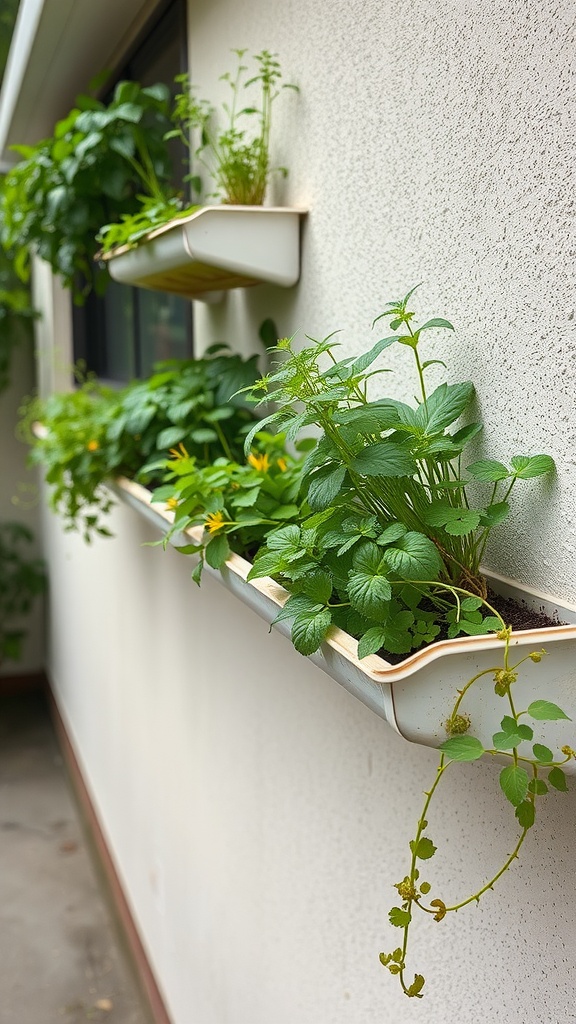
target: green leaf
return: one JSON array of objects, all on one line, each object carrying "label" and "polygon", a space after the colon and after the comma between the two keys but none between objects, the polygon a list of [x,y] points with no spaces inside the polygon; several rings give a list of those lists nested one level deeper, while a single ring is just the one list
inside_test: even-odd
[{"label": "green leaf", "polygon": [[528,791],[528,787],[529,779],[526,771],[518,765],[510,765],[502,770],[500,774],[500,785],[507,799],[516,807],[523,802]]},{"label": "green leaf", "polygon": [[461,536],[474,531],[479,526],[481,514],[477,511],[470,509],[453,507],[446,502],[433,502],[425,512],[423,518],[427,525],[444,527],[447,533],[453,536]]},{"label": "green leaf", "polygon": [[505,519],[509,513],[510,507],[508,502],[499,502],[491,505],[483,510],[480,521],[481,525],[491,528],[497,525]]},{"label": "green leaf", "polygon": [[393,442],[383,441],[366,447],[352,460],[351,467],[353,471],[365,476],[375,476],[394,477],[411,476],[416,472],[417,464],[410,454]]},{"label": "green leaf", "polygon": [[544,781],[538,778],[534,778],[529,781],[528,790],[529,792],[535,795],[545,795],[548,791],[548,787]]},{"label": "green leaf", "polygon": [[428,434],[439,433],[455,421],[464,411],[470,403],[474,395],[474,386],[470,381],[451,385],[441,384],[418,409],[419,416]]},{"label": "green leaf", "polygon": [[451,761],[473,761],[479,759],[484,753],[484,748],[481,742],[475,737],[463,735],[452,737],[442,743],[439,749],[445,753]]},{"label": "green leaf", "polygon": [[535,812],[534,803],[530,800],[523,800],[516,808],[515,815],[519,823],[523,829],[527,829],[533,826],[535,819]]},{"label": "green leaf", "polygon": [[382,339],[375,344],[370,350],[359,357],[350,365],[350,369],[353,375],[363,372],[367,369],[384,350],[398,340],[396,335],[388,338]]},{"label": "green leaf", "polygon": [[421,994],[422,988],[424,987],[425,981],[424,977],[416,973],[412,984],[407,988],[406,993],[407,996],[411,997],[424,998]]},{"label": "green leaf", "polygon": [[386,628],[379,626],[374,626],[367,630],[360,639],[358,643],[358,658],[361,660],[370,655],[377,653],[381,648],[385,647],[387,635]]},{"label": "green leaf", "polygon": [[516,456],[511,459],[511,463],[515,472],[515,476],[519,479],[528,479],[547,474],[555,469],[555,464],[553,459],[547,455],[538,455],[530,457],[522,456]]},{"label": "green leaf", "polygon": [[531,703],[526,711],[534,720],[548,721],[564,719],[571,720],[557,705],[551,702],[543,700],[538,700]]},{"label": "green leaf", "polygon": [[509,750],[517,747],[522,741],[522,736],[515,732],[510,733],[502,731],[494,734],[493,739],[494,747],[498,750]]},{"label": "green leaf", "polygon": [[390,910],[389,915],[390,924],[396,927],[401,927],[403,928],[410,924],[411,920],[411,916],[409,912],[399,908],[395,907]]},{"label": "green leaf", "polygon": [[317,651],[325,638],[331,623],[331,612],[327,609],[319,605],[312,610],[298,614],[294,620],[292,628],[292,641],[296,649],[303,655],[310,655]]},{"label": "green leaf", "polygon": [[376,543],[381,546],[384,546],[397,540],[407,532],[407,528],[402,523],[393,523],[384,530],[376,539]]},{"label": "green leaf", "polygon": [[401,578],[408,580],[424,580],[437,579],[443,570],[443,564],[435,544],[429,538],[422,534],[411,530],[399,538],[395,546],[387,548],[385,552],[385,559],[388,564]]},{"label": "green leaf", "polygon": [[502,463],[495,460],[483,459],[475,462],[468,466],[467,470],[473,478],[480,481],[493,482],[505,479],[510,475],[509,469]]},{"label": "green leaf", "polygon": [[426,895],[431,891],[431,887],[430,883],[426,882],[422,882],[421,884],[420,882],[420,890],[422,894]]},{"label": "green leaf", "polygon": [[333,588],[333,582],[331,576],[325,572],[319,572],[305,578],[302,584],[302,592],[316,602],[322,604],[327,604],[331,596]]},{"label": "green leaf", "polygon": [[414,847],[414,841],[410,842],[410,848],[417,858],[424,860],[430,859],[436,852],[437,848],[428,837],[421,837],[418,842],[415,850]]},{"label": "green leaf", "polygon": [[566,792],[568,788],[565,773],[560,767],[554,767],[549,772],[548,777],[548,781],[552,787],[559,791]]},{"label": "green leaf", "polygon": [[230,547],[225,533],[212,538],[206,546],[205,551],[205,558],[207,563],[214,569],[221,569],[230,555]]},{"label": "green leaf", "polygon": [[370,618],[384,618],[382,605],[386,606],[390,600],[392,595],[391,587],[386,575],[387,566],[380,548],[372,542],[364,542],[354,555],[353,568],[349,573],[348,586],[348,592],[352,606],[362,614]]},{"label": "green leaf", "polygon": [[538,762],[546,764],[554,761],[554,756],[552,750],[541,744],[534,744],[533,750],[534,757]]},{"label": "green leaf", "polygon": [[419,334],[424,330],[432,328],[446,328],[454,331],[453,325],[447,320],[443,318],[432,318],[424,323],[418,330]]},{"label": "green leaf", "polygon": [[332,464],[319,470],[310,477],[310,481],[307,496],[310,507],[315,511],[323,510],[333,502],[340,492],[346,472],[346,467],[342,466],[336,467]]}]

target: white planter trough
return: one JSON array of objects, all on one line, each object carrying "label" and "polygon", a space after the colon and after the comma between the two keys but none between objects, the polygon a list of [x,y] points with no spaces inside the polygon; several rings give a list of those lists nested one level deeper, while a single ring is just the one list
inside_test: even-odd
[{"label": "white planter trough", "polygon": [[300,271],[300,222],[306,211],[289,208],[220,205],[202,207],[187,217],[176,220],[153,231],[134,248],[121,247],[103,256],[113,279],[121,283],[191,297],[208,297],[212,293],[266,282],[289,288],[298,282]]},{"label": "white planter trough", "polygon": [[[494,634],[478,637],[460,637],[435,643],[413,654],[397,665],[391,665],[375,654],[358,661],[356,640],[341,630],[333,628],[330,637],[310,659],[407,739],[416,743],[436,747],[446,739],[444,723],[452,708],[458,692],[474,676],[485,669],[502,667],[503,644]],[[546,651],[540,663],[526,662],[519,668],[519,676],[513,691],[517,711],[524,709],[534,700],[545,699],[556,704],[572,719],[537,723],[537,739],[555,751],[564,744],[576,748],[576,608],[488,571],[486,576],[494,590],[558,619],[560,626],[513,632],[510,647],[511,665],[533,651]],[[270,624],[289,595],[283,588],[270,579],[245,580],[252,565],[241,557],[233,554],[222,573],[205,565],[205,571],[214,576]],[[473,734],[487,747],[492,746],[492,738],[508,708],[506,700],[495,696],[493,676],[489,673],[469,689],[461,708],[471,717]],[[151,504],[149,491],[129,480],[121,479],[110,486],[113,492],[164,532],[173,520],[173,513]],[[290,624],[284,620],[274,627],[286,636],[290,635]],[[563,769],[569,774],[576,774],[576,761],[570,760]],[[186,532],[197,539],[203,531],[195,528]],[[172,543],[182,544],[182,537],[175,536]]]}]

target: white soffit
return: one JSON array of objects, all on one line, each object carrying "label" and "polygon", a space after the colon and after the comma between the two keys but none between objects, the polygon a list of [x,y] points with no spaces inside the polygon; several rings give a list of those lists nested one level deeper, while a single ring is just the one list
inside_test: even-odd
[{"label": "white soffit", "polygon": [[54,123],[69,111],[78,92],[85,91],[91,79],[104,68],[112,68],[122,50],[123,43],[126,48],[141,23],[142,13],[149,14],[155,5],[148,0],[30,0],[21,0],[3,85],[0,95],[0,158],[14,163],[15,157],[7,151],[11,144],[33,144],[51,133]]}]

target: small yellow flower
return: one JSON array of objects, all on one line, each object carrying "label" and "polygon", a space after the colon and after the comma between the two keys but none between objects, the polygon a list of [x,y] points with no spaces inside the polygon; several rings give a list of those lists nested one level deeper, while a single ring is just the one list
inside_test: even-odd
[{"label": "small yellow flower", "polygon": [[247,459],[248,463],[256,470],[262,472],[267,472],[270,467],[269,457],[266,453],[260,454],[255,454],[251,453]]},{"label": "small yellow flower", "polygon": [[278,468],[279,468],[281,472],[285,472],[288,468],[286,459],[282,457],[280,457],[277,461]]},{"label": "small yellow flower", "polygon": [[98,441],[94,439],[93,439],[88,442],[87,446],[87,450],[93,452],[98,450],[100,446]]},{"label": "small yellow flower", "polygon": [[175,497],[171,497],[167,499],[166,505],[169,510],[176,510],[178,507],[178,499]]},{"label": "small yellow flower", "polygon": [[560,751],[567,757],[576,758],[576,751],[569,746],[563,746]]},{"label": "small yellow flower", "polygon": [[180,460],[190,457],[183,443],[179,442],[178,448],[173,448],[169,449],[169,454],[176,460]]},{"label": "small yellow flower", "polygon": [[210,534],[215,534],[225,523],[224,517],[222,511],[218,511],[213,513],[209,513],[205,521],[205,527]]}]

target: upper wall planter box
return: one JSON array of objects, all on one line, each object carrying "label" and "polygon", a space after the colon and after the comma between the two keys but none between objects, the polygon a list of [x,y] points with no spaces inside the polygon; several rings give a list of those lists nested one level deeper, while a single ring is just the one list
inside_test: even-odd
[{"label": "upper wall planter box", "polygon": [[[330,637],[310,659],[407,739],[420,744],[437,747],[447,738],[444,724],[458,692],[469,679],[486,669],[501,667],[503,644],[494,634],[477,637],[462,637],[435,643],[413,654],[395,666],[374,655],[358,661],[356,640],[341,630],[333,628]],[[511,597],[568,624],[513,633],[510,648],[513,663],[535,651],[547,651],[539,665],[528,660],[520,668],[514,692],[517,711],[543,696],[563,709],[571,720],[539,722],[539,737],[554,750],[564,744],[574,746],[576,726],[576,690],[574,679],[576,660],[576,607],[558,601],[493,573],[487,573],[490,585],[504,596]],[[269,579],[246,580],[251,564],[234,554],[222,572],[206,567],[204,571],[214,576],[270,624],[289,595],[283,588]],[[505,701],[495,698],[492,674],[487,674],[467,692],[462,709],[471,717],[473,734],[487,747],[491,746],[493,734],[499,730],[501,717],[506,713]],[[124,478],[111,485],[114,492],[164,532],[173,519],[173,514],[150,502],[150,491]],[[287,636],[291,633],[289,623],[282,621],[274,627]],[[571,760],[563,767],[567,773],[576,774],[576,761]],[[181,544],[183,539],[175,536],[172,543]]]},{"label": "upper wall planter box", "polygon": [[119,282],[192,298],[205,296],[210,293],[267,282],[284,287],[291,287],[298,281],[300,270],[300,221],[305,211],[290,208],[258,207],[219,205],[202,207],[186,218],[178,219],[152,232],[134,248],[122,247],[104,256],[113,279]]}]

